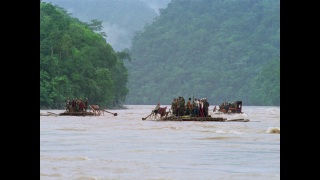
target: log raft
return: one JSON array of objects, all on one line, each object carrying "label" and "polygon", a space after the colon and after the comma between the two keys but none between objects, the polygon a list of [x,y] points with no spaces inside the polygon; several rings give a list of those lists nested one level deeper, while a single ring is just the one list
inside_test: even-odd
[{"label": "log raft", "polygon": [[94,116],[96,115],[92,112],[65,112],[57,114],[57,113],[48,112],[46,113],[40,113],[40,116]]},{"label": "log raft", "polygon": [[159,120],[160,121],[209,121],[226,122],[249,122],[249,119],[245,119],[241,118],[237,119],[229,119],[221,117],[195,117],[183,116],[181,117],[172,116],[168,117],[165,117]]},{"label": "log raft", "polygon": [[64,112],[59,114],[59,116],[94,116],[96,115],[92,112],[87,112],[83,111],[85,112]]},{"label": "log raft", "polygon": [[191,117],[185,116],[187,117],[182,116],[182,117],[171,116],[169,117],[165,117],[160,120],[165,121],[225,121],[226,119],[227,118],[217,117]]}]

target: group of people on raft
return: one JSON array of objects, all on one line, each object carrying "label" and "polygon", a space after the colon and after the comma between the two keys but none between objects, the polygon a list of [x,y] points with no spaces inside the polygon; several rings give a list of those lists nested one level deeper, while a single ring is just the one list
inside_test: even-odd
[{"label": "group of people on raft", "polygon": [[173,98],[173,100],[171,104],[171,108],[173,115],[178,116],[182,116],[189,115],[192,117],[209,117],[209,103],[207,100],[207,98],[203,98],[199,99],[195,98],[191,101],[191,98],[188,98],[187,103],[184,98],[184,97],[179,96],[178,98]]},{"label": "group of people on raft", "polygon": [[82,100],[81,98],[77,99],[79,98],[73,98],[71,101],[69,97],[68,96],[66,103],[66,112],[87,112],[88,108],[89,108],[88,99],[87,97],[85,100]]}]

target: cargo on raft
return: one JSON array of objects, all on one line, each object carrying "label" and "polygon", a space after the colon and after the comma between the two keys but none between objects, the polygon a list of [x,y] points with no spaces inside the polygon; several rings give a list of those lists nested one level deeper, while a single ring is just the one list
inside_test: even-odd
[{"label": "cargo on raft", "polygon": [[216,109],[216,106],[214,107],[213,112],[218,112],[226,114],[239,114],[243,113],[242,110],[242,101],[236,101],[234,102],[226,102],[222,103],[219,105],[219,109]]}]

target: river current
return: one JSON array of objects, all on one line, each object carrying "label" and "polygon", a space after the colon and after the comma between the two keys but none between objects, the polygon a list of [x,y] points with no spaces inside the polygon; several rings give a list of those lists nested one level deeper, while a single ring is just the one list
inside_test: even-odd
[{"label": "river current", "polygon": [[[243,118],[251,120],[247,122],[165,121],[141,120],[147,116],[155,106],[147,105],[125,105],[127,109],[115,110],[107,110],[103,116],[40,116],[40,179],[45,180],[58,179],[95,180],[107,180],[111,179],[128,180],[135,179],[139,180],[148,179],[153,180],[172,179],[241,180],[280,180],[280,106],[242,106],[243,114],[231,115],[217,115],[212,112],[213,106],[208,107],[212,116],[219,116],[229,119]],[[52,112],[58,114],[65,110],[40,110],[40,113]],[[117,113],[116,117],[111,113]]]}]

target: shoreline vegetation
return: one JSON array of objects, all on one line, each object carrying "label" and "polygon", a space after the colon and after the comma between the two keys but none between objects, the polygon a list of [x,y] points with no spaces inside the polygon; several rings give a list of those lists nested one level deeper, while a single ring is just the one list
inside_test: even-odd
[{"label": "shoreline vegetation", "polygon": [[114,50],[110,44],[106,42],[105,38],[106,34],[101,31],[103,27],[101,21],[94,19],[89,23],[82,22],[78,19],[71,16],[64,9],[54,5],[40,1],[40,109],[64,109],[65,105],[64,103],[67,97],[73,98],[84,99],[88,98],[89,102],[97,104],[102,107],[115,108],[122,108],[122,104],[125,100],[125,98],[129,91],[126,86],[128,79],[128,73],[127,69],[124,65],[124,61],[131,60],[128,51],[119,52]]}]

